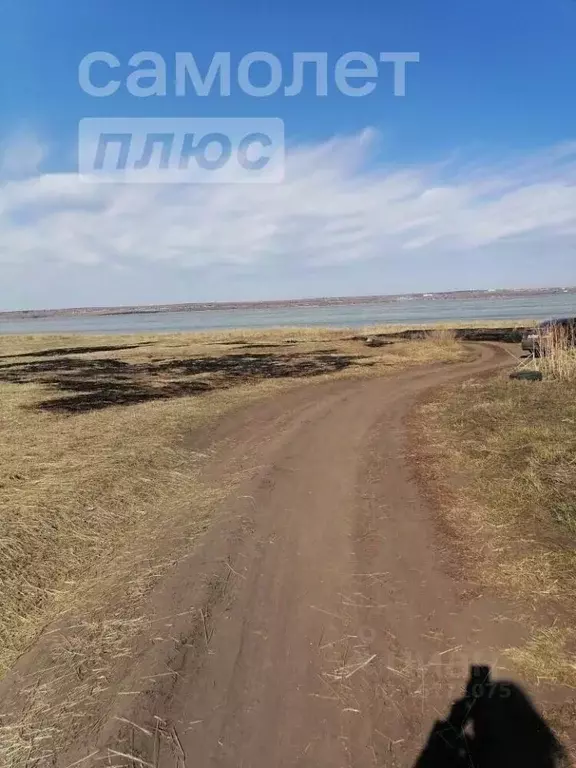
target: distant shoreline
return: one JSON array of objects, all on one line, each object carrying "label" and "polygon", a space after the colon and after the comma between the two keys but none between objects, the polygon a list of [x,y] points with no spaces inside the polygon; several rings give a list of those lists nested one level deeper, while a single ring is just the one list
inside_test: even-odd
[{"label": "distant shoreline", "polygon": [[159,314],[177,312],[223,311],[313,307],[347,306],[420,301],[482,299],[498,299],[546,296],[562,294],[576,295],[576,286],[568,287],[528,289],[477,290],[428,293],[341,297],[325,297],[302,299],[244,302],[212,302],[167,304],[132,306],[72,308],[0,311],[0,319],[37,319],[57,317]]}]

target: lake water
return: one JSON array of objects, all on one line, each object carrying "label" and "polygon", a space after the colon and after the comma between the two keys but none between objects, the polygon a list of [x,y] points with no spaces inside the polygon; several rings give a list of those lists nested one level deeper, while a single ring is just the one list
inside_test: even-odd
[{"label": "lake water", "polygon": [[165,332],[317,326],[356,327],[380,324],[429,324],[443,322],[543,319],[566,316],[576,316],[576,294],[557,294],[536,297],[492,298],[453,300],[442,299],[428,300],[408,300],[360,305],[214,310],[98,316],[53,317],[42,319],[30,319],[0,320],[0,334],[74,333],[95,334],[161,333]]}]

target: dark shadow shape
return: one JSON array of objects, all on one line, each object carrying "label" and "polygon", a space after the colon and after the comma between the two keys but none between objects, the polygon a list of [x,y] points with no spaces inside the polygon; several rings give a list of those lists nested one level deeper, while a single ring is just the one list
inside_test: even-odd
[{"label": "dark shadow shape", "polygon": [[426,746],[413,768],[555,768],[566,765],[566,753],[561,744],[521,688],[512,682],[504,681],[492,682],[490,668],[486,666],[472,666],[464,697],[454,703],[447,718],[435,724]]},{"label": "dark shadow shape", "polygon": [[152,342],[139,342],[141,343],[130,345],[105,345],[90,347],[82,347],[56,348],[14,355],[1,355],[0,359],[12,358],[51,357],[75,354],[87,354],[101,352],[106,352],[135,349],[141,346],[146,346],[152,344]]},{"label": "dark shadow shape", "polygon": [[[40,384],[68,395],[60,398],[51,398],[37,404],[32,408],[55,412],[74,413],[98,410],[116,405],[131,405],[142,402],[202,394],[213,389],[225,389],[240,381],[254,381],[269,379],[313,377],[340,371],[366,358],[332,354],[329,350],[320,354],[297,352],[289,354],[259,353],[239,353],[213,357],[200,357],[141,363],[131,363],[115,359],[98,359],[63,357],[46,360],[15,363],[0,366],[0,381],[16,384]],[[201,379],[191,381],[191,377],[202,375]]]}]

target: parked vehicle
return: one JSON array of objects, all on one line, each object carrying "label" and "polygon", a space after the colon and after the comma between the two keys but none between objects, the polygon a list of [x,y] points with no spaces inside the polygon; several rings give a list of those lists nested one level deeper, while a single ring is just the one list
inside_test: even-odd
[{"label": "parked vehicle", "polygon": [[576,317],[547,320],[532,329],[528,329],[524,334],[522,340],[522,350],[530,353],[536,356],[540,356],[545,348],[548,341],[552,341],[554,337],[561,337],[570,345],[576,347]]}]

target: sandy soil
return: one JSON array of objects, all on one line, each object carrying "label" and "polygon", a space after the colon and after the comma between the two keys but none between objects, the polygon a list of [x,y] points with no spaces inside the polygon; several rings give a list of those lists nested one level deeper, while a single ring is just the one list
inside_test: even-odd
[{"label": "sandy soil", "polygon": [[161,639],[142,637],[127,677],[119,683],[115,707],[94,727],[93,738],[59,760],[63,767],[81,759],[84,765],[226,768],[411,766],[433,725],[463,688],[470,663],[483,662],[502,674],[500,650],[518,642],[523,633],[511,607],[477,589],[455,565],[455,555],[436,524],[432,507],[421,494],[409,461],[405,417],[416,399],[425,391],[470,374],[491,370],[511,362],[506,351],[495,345],[481,345],[481,356],[475,363],[429,366],[384,379],[347,380],[296,389],[227,417],[211,430],[189,436],[190,450],[210,453],[203,480],[217,485],[221,478],[240,472],[244,478],[199,546],[154,592],[150,609],[157,617],[170,617]]}]

